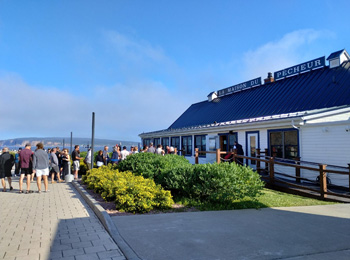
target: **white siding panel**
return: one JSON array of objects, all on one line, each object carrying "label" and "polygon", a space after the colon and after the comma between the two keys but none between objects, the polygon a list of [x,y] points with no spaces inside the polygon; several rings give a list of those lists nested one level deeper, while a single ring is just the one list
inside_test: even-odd
[{"label": "white siding panel", "polygon": [[[328,126],[310,126],[302,128],[301,133],[302,150],[301,151],[301,160],[320,163],[347,167],[350,162],[350,132],[346,132],[344,125],[330,125]],[[348,186],[348,176],[332,174],[329,177],[332,183],[337,185]],[[302,177],[309,178],[315,180],[318,174],[319,173],[310,173],[302,170]]]}]

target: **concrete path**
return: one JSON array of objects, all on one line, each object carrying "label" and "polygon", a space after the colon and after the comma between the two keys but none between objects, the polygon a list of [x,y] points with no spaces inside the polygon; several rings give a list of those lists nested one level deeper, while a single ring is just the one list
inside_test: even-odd
[{"label": "concrete path", "polygon": [[[93,259],[109,259],[120,260],[125,259],[119,248],[111,238],[95,215],[71,184],[62,183],[49,185],[50,192],[46,193],[18,194],[18,178],[15,178],[13,184],[14,190],[10,192],[0,192],[0,259],[7,259],[18,260],[22,259],[35,260],[58,259],[77,260],[82,259],[86,260]],[[31,189],[37,191],[36,183],[31,183]],[[26,184],[24,184],[24,191],[26,188]]]},{"label": "concrete path", "polygon": [[246,259],[278,259],[309,260],[314,259],[320,260],[325,259],[350,260],[350,204],[338,204],[336,205],[284,208],[280,208],[209,212],[198,212],[150,215],[116,216],[112,218],[120,233],[126,241],[143,260],[179,259],[183,260]]}]

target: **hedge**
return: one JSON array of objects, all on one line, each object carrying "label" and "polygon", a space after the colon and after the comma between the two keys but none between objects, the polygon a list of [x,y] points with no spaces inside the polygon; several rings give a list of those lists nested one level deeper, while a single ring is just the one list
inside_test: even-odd
[{"label": "hedge", "polygon": [[259,175],[250,168],[245,166],[241,166],[234,163],[204,164],[192,165],[184,157],[176,155],[171,155],[161,156],[156,154],[146,153],[140,153],[129,156],[118,165],[119,170],[124,171],[128,170],[138,175],[153,179],[157,184],[161,184],[163,188],[171,191],[173,195],[188,198],[195,199],[204,202],[216,202],[225,203],[229,201],[238,200],[245,198],[253,199],[260,194],[264,185]]},{"label": "hedge", "polygon": [[141,176],[135,176],[129,171],[123,172],[116,170],[111,166],[101,166],[103,167],[89,171],[87,175],[83,176],[83,182],[87,184],[88,188],[93,190],[101,195],[107,201],[114,201],[116,205],[116,209],[122,212],[125,211],[135,213],[144,213],[154,209],[166,209],[171,208],[172,204],[174,204],[170,191],[164,190],[160,185],[156,185],[154,181],[150,179],[146,179]]}]

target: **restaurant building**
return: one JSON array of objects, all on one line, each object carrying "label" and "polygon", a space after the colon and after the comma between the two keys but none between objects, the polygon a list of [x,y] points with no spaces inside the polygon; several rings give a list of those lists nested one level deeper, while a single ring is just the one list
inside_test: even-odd
[{"label": "restaurant building", "polygon": [[[299,156],[302,161],[307,161],[347,167],[350,162],[350,57],[345,49],[330,54],[328,58],[322,57],[288,68],[273,73],[268,73],[268,77],[262,82],[261,78],[253,79],[227,88],[212,92],[208,95],[206,100],[193,104],[167,129],[140,134],[143,145],[153,142],[155,146],[159,144],[172,146],[184,151],[184,155],[190,162],[194,164],[194,149],[197,148],[201,151],[214,151],[219,148],[223,151],[232,151],[235,141],[242,145],[245,156],[256,156],[256,149],[267,149],[268,155],[284,159],[293,159]],[[202,154],[199,159],[199,163],[215,162],[215,154]],[[254,162],[245,162],[254,168]]]}]

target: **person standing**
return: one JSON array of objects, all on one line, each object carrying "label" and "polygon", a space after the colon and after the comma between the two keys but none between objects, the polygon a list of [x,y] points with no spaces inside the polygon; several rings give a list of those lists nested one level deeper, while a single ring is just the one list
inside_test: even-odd
[{"label": "person standing", "polygon": [[109,147],[108,146],[104,146],[103,155],[103,161],[105,166],[107,166],[107,165],[109,161],[109,155],[108,151]]},{"label": "person standing", "polygon": [[68,149],[63,149],[61,156],[62,175],[63,178],[65,178],[65,176],[69,174],[69,164],[70,158],[69,154]]},{"label": "person standing", "polygon": [[129,153],[126,148],[126,146],[124,146],[123,149],[123,151],[121,151],[121,161],[126,159],[126,158],[129,154]]},{"label": "person standing", "polygon": [[10,154],[7,147],[4,147],[2,151],[2,153],[0,157],[0,176],[3,188],[3,191],[6,192],[6,186],[5,177],[7,177],[10,189],[10,191],[13,190],[11,176],[11,170],[14,164],[14,158],[12,154]]},{"label": "person standing", "polygon": [[119,159],[118,146],[115,146],[113,149],[113,151],[111,159],[111,163],[114,165],[118,163]]},{"label": "person standing", "polygon": [[86,156],[84,160],[84,162],[87,166],[89,171],[90,169],[91,171],[91,152],[92,154],[91,148],[89,148]]},{"label": "person standing", "polygon": [[157,147],[157,148],[155,153],[160,155],[164,155],[165,153],[165,151],[163,149],[161,144],[160,143]]},{"label": "person standing", "polygon": [[84,159],[80,157],[80,152],[79,148],[80,149],[79,145],[75,145],[75,148],[73,152],[72,153],[73,168],[74,178],[76,181],[78,178],[78,172],[80,169],[80,159]]},{"label": "person standing", "polygon": [[47,154],[43,149],[44,148],[42,143],[39,143],[36,145],[37,149],[33,156],[33,172],[36,173],[37,180],[38,192],[41,193],[41,180],[43,177],[45,189],[45,192],[48,192],[48,185],[49,165],[49,160]]},{"label": "person standing", "polygon": [[22,148],[19,148],[17,153],[15,155],[15,173],[14,175],[15,177],[20,176],[20,166],[19,159],[19,155],[22,150]]},{"label": "person standing", "polygon": [[[232,148],[236,149],[237,155],[244,155],[244,151],[243,150],[242,145],[240,145],[237,141],[235,142],[234,143],[234,147]],[[240,163],[238,164],[243,165],[243,158],[237,158],[236,161],[236,163]]]},{"label": "person standing", "polygon": [[147,152],[151,153],[155,153],[156,150],[155,147],[154,147],[152,142],[151,142],[149,147],[147,151]]},{"label": "person standing", "polygon": [[99,150],[95,158],[97,168],[98,168],[104,165],[103,151],[101,150]]},{"label": "person standing", "polygon": [[55,173],[57,176],[58,183],[59,182],[63,182],[60,177],[60,172],[58,159],[56,153],[56,148],[52,148],[50,156],[51,175],[51,183],[57,183],[54,180]]},{"label": "person standing", "polygon": [[30,191],[30,186],[32,170],[31,163],[32,163],[33,153],[31,150],[31,146],[28,142],[25,146],[25,150],[24,148],[20,153],[19,158],[20,162],[21,172],[19,183],[19,187],[20,189],[19,193],[23,193],[23,191],[22,189],[24,177],[28,178],[27,179],[27,189],[26,193],[29,193]]}]

